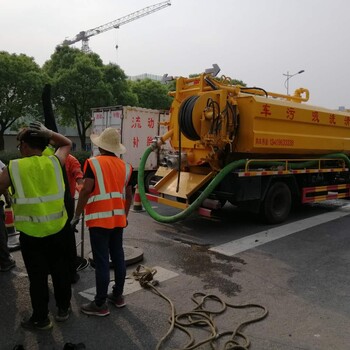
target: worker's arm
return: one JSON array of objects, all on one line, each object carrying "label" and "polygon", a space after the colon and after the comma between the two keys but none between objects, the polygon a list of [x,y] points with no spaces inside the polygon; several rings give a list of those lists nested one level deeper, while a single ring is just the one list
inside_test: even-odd
[{"label": "worker's arm", "polygon": [[5,195],[5,199],[6,197],[7,191],[11,184],[9,175],[8,170],[7,168],[4,168],[0,175],[0,195],[3,194]]},{"label": "worker's arm", "polygon": [[12,203],[11,197],[7,188],[4,193],[4,195],[6,203],[6,207],[11,207]]},{"label": "worker's arm", "polygon": [[76,182],[76,189],[79,193],[84,183],[83,176],[83,172],[82,172],[80,163],[77,158],[73,157],[75,156],[70,155],[70,170]]},{"label": "worker's arm", "polygon": [[65,161],[67,157],[70,152],[72,144],[71,140],[64,136],[58,133],[52,131],[52,135],[50,139],[55,145],[55,147],[57,147],[55,154],[58,158],[59,159],[62,166],[65,164]]},{"label": "worker's arm", "polygon": [[49,142],[54,144],[56,148],[55,154],[59,160],[62,166],[65,164],[65,161],[71,149],[72,143],[68,138],[58,133],[46,128],[42,123],[38,122],[33,122],[29,124],[29,128],[32,132],[32,134],[41,137],[47,138],[51,141]]},{"label": "worker's arm", "polygon": [[84,208],[86,205],[90,194],[93,190],[94,188],[95,180],[91,178],[85,178],[83,184],[83,185],[79,193],[79,196],[76,208],[74,217],[71,222],[71,225],[74,226],[78,223],[83,212]]}]

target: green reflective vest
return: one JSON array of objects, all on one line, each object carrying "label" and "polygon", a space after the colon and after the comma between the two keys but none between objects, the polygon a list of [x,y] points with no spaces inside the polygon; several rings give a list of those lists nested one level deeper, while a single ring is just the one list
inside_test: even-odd
[{"label": "green reflective vest", "polygon": [[12,184],[12,199],[15,225],[18,230],[34,237],[45,237],[59,232],[64,226],[67,220],[67,214],[64,203],[64,192],[65,188],[61,165],[56,156],[32,156],[10,161],[9,166],[9,172]]}]

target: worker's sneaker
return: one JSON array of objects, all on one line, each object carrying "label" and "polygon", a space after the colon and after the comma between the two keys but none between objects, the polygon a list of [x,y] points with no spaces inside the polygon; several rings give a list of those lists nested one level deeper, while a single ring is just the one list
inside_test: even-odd
[{"label": "worker's sneaker", "polygon": [[107,316],[110,314],[109,309],[106,303],[104,303],[100,306],[96,305],[95,301],[92,301],[92,302],[85,304],[84,303],[81,307],[81,312],[85,313],[83,314],[98,316]]},{"label": "worker's sneaker", "polygon": [[10,257],[8,262],[1,264],[0,270],[1,272],[5,272],[8,271],[16,266],[16,264],[15,260],[11,257]]},{"label": "worker's sneaker", "polygon": [[37,330],[42,331],[50,330],[52,329],[53,325],[50,319],[48,317],[46,320],[40,321],[33,321],[32,317],[27,320],[23,320],[21,323],[21,326],[25,329],[35,331]]},{"label": "worker's sneaker", "polygon": [[56,314],[55,319],[58,322],[62,322],[67,321],[70,315],[71,309],[70,307],[66,309],[58,308],[57,316]]},{"label": "worker's sneaker", "polygon": [[109,293],[107,298],[109,302],[110,302],[116,306],[118,308],[124,307],[126,305],[125,300],[123,296],[123,295],[116,296],[112,293]]},{"label": "worker's sneaker", "polygon": [[76,262],[76,271],[80,271],[84,269],[89,266],[89,262],[88,259],[80,257],[77,257]]}]

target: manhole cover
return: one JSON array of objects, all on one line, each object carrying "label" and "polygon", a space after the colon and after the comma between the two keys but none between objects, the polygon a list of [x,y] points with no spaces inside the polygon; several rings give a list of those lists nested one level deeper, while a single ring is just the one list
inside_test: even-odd
[{"label": "manhole cover", "polygon": [[[139,262],[143,260],[143,252],[140,248],[136,247],[126,246],[124,244],[124,248],[125,260],[127,266],[138,263]],[[92,267],[96,266],[95,265],[93,260],[92,253],[89,253],[89,261]],[[110,267],[113,268],[113,264],[110,260]]]}]

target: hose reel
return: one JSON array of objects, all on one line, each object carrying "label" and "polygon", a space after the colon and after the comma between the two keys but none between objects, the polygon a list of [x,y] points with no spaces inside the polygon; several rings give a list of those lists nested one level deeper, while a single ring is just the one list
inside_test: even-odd
[{"label": "hose reel", "polygon": [[208,144],[208,142],[217,147],[222,148],[224,144],[231,143],[234,139],[238,130],[238,111],[236,106],[227,101],[225,106],[220,105],[222,98],[218,92],[209,92],[201,95],[190,96],[183,101],[179,108],[178,114],[179,132],[179,141],[181,145],[181,135],[192,141],[202,141],[203,144]]},{"label": "hose reel", "polygon": [[193,118],[192,118],[194,106],[195,106],[197,99],[198,101],[199,96],[191,96],[185,100],[181,105],[179,109],[179,126],[180,130],[186,138],[190,139],[188,140],[196,141],[200,140],[200,136],[197,132],[193,123]]}]

